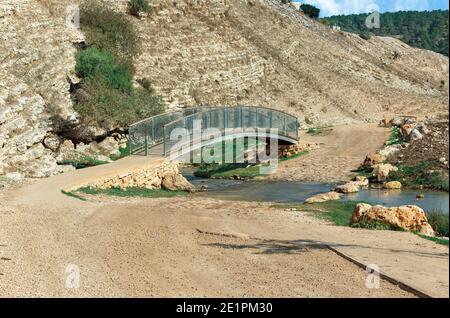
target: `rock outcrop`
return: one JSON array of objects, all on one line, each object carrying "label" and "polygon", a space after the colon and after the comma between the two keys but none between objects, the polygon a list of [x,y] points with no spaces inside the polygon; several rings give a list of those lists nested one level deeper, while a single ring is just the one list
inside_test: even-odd
[{"label": "rock outcrop", "polygon": [[431,226],[428,222],[425,212],[419,207],[412,205],[388,208],[379,205],[373,206],[363,203],[359,203],[354,210],[351,219],[351,223],[353,224],[361,222],[379,222],[408,231],[418,232],[418,233],[429,236],[434,236],[435,234]]},{"label": "rock outcrop", "polygon": [[67,168],[57,166],[55,156],[55,141],[47,138],[52,129],[50,118],[56,112],[64,118],[75,118],[70,97],[70,84],[66,77],[74,70],[76,49],[73,44],[83,37],[78,31],[68,28],[65,24],[64,10],[52,10],[47,1],[22,0],[23,1],[1,1],[0,6],[1,47],[0,52],[0,175],[15,172],[27,177],[46,177],[67,170]]}]

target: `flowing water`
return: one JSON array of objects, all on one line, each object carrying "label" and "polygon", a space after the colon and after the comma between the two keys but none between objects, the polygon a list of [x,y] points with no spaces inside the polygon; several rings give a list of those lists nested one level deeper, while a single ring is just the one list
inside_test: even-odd
[{"label": "flowing water", "polygon": [[[277,181],[250,181],[207,179],[198,178],[192,175],[192,171],[187,169],[182,172],[188,180],[197,187],[204,185],[208,185],[208,191],[197,194],[204,196],[220,199],[231,200],[290,203],[301,203],[306,199],[316,194],[330,191],[334,185],[313,183]],[[445,192],[428,190],[395,190],[371,189],[364,189],[357,193],[345,195],[342,200],[363,201],[374,205],[377,204],[388,206],[398,206],[411,204],[416,205],[428,212],[435,210],[439,210],[447,214],[449,213],[449,193]],[[417,200],[416,197],[419,194],[424,194],[425,198]]]}]

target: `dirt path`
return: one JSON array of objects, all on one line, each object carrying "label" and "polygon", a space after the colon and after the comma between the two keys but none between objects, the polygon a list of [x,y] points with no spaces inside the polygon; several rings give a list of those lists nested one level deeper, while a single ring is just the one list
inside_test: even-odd
[{"label": "dirt path", "polygon": [[[138,166],[145,163],[140,159],[128,158],[114,165],[90,168],[38,181],[30,185],[0,192],[0,296],[171,296],[269,296],[318,297],[411,297],[412,295],[383,280],[379,290],[366,287],[367,272],[327,249],[326,244],[366,264],[377,264],[381,271],[433,296],[448,297],[448,248],[407,233],[360,230],[328,225],[303,213],[275,209],[266,204],[222,201],[191,196],[168,199],[121,199],[101,198],[86,202],[63,195],[60,190],[67,185],[86,180],[97,174],[107,174],[110,170],[119,171],[127,165]],[[66,280],[75,267],[80,269],[80,286],[76,289],[66,288]]]},{"label": "dirt path", "polygon": [[268,178],[275,180],[293,180],[315,182],[335,182],[348,181],[352,170],[356,169],[362,162],[366,154],[380,149],[389,137],[390,131],[389,129],[379,127],[375,124],[358,124],[360,125],[339,126],[324,130],[324,133],[312,136],[303,132],[300,137],[301,143],[318,143],[320,147],[301,157],[281,163],[276,173]]}]

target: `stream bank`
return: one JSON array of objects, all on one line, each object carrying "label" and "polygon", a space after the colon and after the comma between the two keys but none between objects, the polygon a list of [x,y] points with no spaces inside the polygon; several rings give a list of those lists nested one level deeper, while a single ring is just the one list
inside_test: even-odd
[{"label": "stream bank", "polygon": [[[208,179],[195,177],[191,168],[184,168],[182,171],[183,176],[196,187],[202,187],[208,190],[195,195],[219,199],[237,201],[264,202],[293,203],[301,203],[306,199],[316,194],[330,191],[337,184],[323,183],[312,183],[297,181],[284,181],[250,180],[246,181],[238,180]],[[446,214],[449,214],[449,196],[447,192],[430,190],[389,190],[372,188],[368,188],[356,193],[343,195],[342,201],[362,201],[373,205],[378,204],[385,206],[416,205],[428,212],[435,211],[441,211]],[[415,198],[419,194],[423,194],[424,198],[419,200]]]}]

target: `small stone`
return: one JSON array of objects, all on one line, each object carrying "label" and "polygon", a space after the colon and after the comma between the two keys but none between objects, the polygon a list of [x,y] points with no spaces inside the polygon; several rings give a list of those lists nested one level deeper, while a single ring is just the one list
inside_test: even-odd
[{"label": "small stone", "polygon": [[419,131],[418,129],[413,129],[409,135],[408,134],[407,140],[410,141],[414,141],[419,140],[423,138],[423,136]]}]

